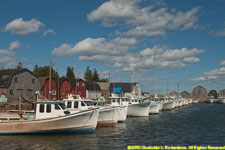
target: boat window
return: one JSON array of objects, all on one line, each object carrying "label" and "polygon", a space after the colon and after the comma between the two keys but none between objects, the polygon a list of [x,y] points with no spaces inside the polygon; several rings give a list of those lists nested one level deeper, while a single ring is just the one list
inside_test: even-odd
[{"label": "boat window", "polygon": [[137,100],[134,101],[137,102]]},{"label": "boat window", "polygon": [[72,104],[71,100],[70,102],[69,100],[67,103],[67,108],[71,108]]},{"label": "boat window", "polygon": [[40,113],[44,113],[44,104],[40,104],[39,111]]},{"label": "boat window", "polygon": [[46,112],[49,113],[51,113],[51,104],[47,104],[47,108]]},{"label": "boat window", "polygon": [[86,106],[84,102],[82,100],[81,105],[82,106]]},{"label": "boat window", "polygon": [[60,106],[63,110],[66,109],[65,104],[60,103],[59,106],[60,104]]},{"label": "boat window", "polygon": [[58,104],[55,104],[55,110],[60,110],[60,106],[59,108]]},{"label": "boat window", "polygon": [[78,102],[76,102],[78,101],[74,102],[74,108],[78,108]]},{"label": "boat window", "polygon": [[85,101],[85,104],[88,106],[93,106],[93,103],[90,101]]}]

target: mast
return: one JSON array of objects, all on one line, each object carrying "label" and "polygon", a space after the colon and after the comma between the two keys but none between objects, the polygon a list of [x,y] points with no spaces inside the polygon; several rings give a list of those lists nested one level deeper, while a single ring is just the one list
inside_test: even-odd
[{"label": "mast", "polygon": [[49,98],[50,100],[51,92],[51,71],[52,61],[50,57],[50,59],[49,72]]},{"label": "mast", "polygon": [[166,83],[166,95],[168,95],[168,80]]}]

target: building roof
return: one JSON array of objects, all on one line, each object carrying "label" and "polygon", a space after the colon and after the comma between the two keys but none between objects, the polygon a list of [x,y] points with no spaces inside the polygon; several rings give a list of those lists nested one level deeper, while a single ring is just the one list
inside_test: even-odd
[{"label": "building roof", "polygon": [[116,94],[120,94],[122,92],[122,88],[119,87],[115,87],[117,88],[114,88],[114,93]]},{"label": "building roof", "polygon": [[122,83],[111,83],[110,86],[110,91],[113,92],[113,88],[122,88],[125,93],[131,93],[133,88],[133,87],[137,85],[137,83],[124,83],[120,82]]},{"label": "building roof", "polygon": [[38,78],[34,73],[29,70],[25,68],[20,68],[22,69],[6,69],[0,70],[0,87],[8,87],[10,84],[13,77],[14,76],[16,75],[27,71],[28,72],[37,78]]},{"label": "building roof", "polygon": [[108,91],[109,91],[110,85],[110,83],[108,82],[97,82],[99,85],[101,89],[101,90]]},{"label": "building roof", "polygon": [[94,82],[86,82],[86,86],[87,90],[92,91],[101,91],[101,89],[98,83]]},{"label": "building roof", "polygon": [[[50,77],[39,77],[39,79],[41,86],[41,90],[43,88],[46,82],[49,78]],[[55,80],[55,78],[50,78],[53,80]],[[58,84],[57,82],[56,84]]]}]

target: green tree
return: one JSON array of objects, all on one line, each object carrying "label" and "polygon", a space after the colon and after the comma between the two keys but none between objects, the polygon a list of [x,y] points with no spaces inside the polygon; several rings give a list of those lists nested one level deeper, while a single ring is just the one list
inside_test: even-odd
[{"label": "green tree", "polygon": [[[36,76],[41,77],[49,77],[49,66],[38,67],[37,65],[36,65],[33,72]],[[58,72],[55,71],[53,67],[51,67],[51,76],[56,79],[59,77]]]},{"label": "green tree", "polygon": [[37,64],[36,64],[33,71],[34,74],[37,75],[39,74],[39,68]]},{"label": "green tree", "polygon": [[93,80],[92,81],[98,82],[99,80],[99,76],[97,71],[95,67],[93,74]]},{"label": "green tree", "polygon": [[103,78],[98,81],[100,82],[109,82],[108,78]]},{"label": "green tree", "polygon": [[86,82],[90,82],[93,81],[92,71],[90,70],[89,66],[87,66],[84,76],[84,78]]},{"label": "green tree", "polygon": [[19,62],[17,66],[17,69],[22,69],[23,67],[21,62]]},{"label": "green tree", "polygon": [[68,66],[67,69],[66,78],[70,79],[74,79],[75,77],[73,70],[73,67]]}]

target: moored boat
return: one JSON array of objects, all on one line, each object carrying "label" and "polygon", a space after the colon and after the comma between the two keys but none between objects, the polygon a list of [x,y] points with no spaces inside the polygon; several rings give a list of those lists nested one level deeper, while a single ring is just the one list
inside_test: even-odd
[{"label": "moored boat", "polygon": [[165,110],[170,110],[174,108],[174,102],[170,100],[171,101],[168,101],[164,102],[163,107],[162,109]]},{"label": "moored boat", "polygon": [[132,98],[127,101],[129,101],[128,106],[128,110],[127,115],[130,116],[136,116],[140,117],[149,116],[149,112],[150,102],[143,100],[145,99]]},{"label": "moored boat", "polygon": [[66,109],[66,108],[63,102],[49,101],[41,101],[39,102],[35,102],[35,104],[36,108],[35,113],[31,113],[27,114],[29,118],[22,118],[22,117],[15,119],[14,117],[13,119],[7,118],[8,119],[1,118],[0,127],[0,134],[28,134],[51,133],[65,133],[70,132],[68,133],[75,132],[92,132],[95,130],[97,121],[94,125],[91,120],[96,118],[94,118],[98,113],[98,109],[92,109],[84,111],[79,111],[72,113]]},{"label": "moored boat", "polygon": [[218,99],[218,103],[225,104],[225,97],[219,97]]},{"label": "moored boat", "polygon": [[205,102],[208,103],[214,103],[214,98],[215,97],[212,96],[208,97],[208,100],[207,98]]},{"label": "moored boat", "polygon": [[160,102],[151,101],[149,111],[150,114],[158,114],[160,110],[161,105]]},{"label": "moored boat", "polygon": [[128,104],[127,99],[126,97],[114,97],[116,96],[110,98],[111,100],[111,105],[113,106],[117,106],[121,107],[119,109],[118,117],[118,121],[121,122],[125,121],[127,117]]}]

